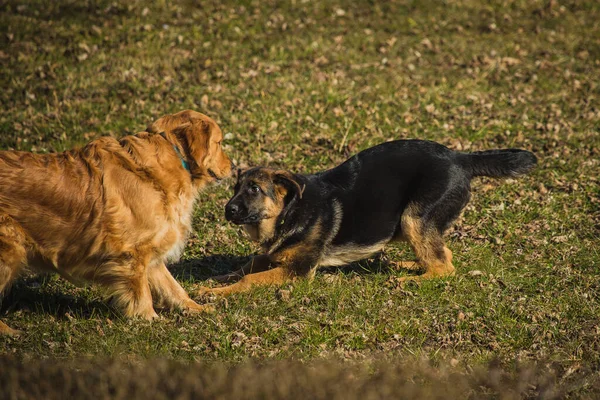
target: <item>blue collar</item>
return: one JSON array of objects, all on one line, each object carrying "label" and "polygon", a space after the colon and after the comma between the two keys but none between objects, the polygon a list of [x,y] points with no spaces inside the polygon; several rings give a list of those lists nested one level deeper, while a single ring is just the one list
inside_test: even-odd
[{"label": "blue collar", "polygon": [[[181,153],[179,149],[176,145],[171,145],[174,147],[173,148],[180,159],[182,166],[188,171],[190,171],[189,165]],[[160,135],[168,141],[164,132],[161,132]]]}]

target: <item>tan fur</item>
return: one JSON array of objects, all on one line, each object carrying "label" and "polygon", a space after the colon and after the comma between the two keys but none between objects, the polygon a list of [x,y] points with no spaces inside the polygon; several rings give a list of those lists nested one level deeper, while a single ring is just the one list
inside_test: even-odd
[{"label": "tan fur", "polygon": [[[442,236],[436,231],[432,229],[426,231],[413,209],[409,209],[404,214],[401,221],[402,226],[403,236],[409,243],[418,259],[419,264],[425,272],[421,275],[405,277],[401,278],[402,281],[413,280],[420,280],[447,276],[451,276],[455,274],[455,268],[452,263],[452,252],[445,245]],[[411,269],[415,269],[413,265],[410,265]]]},{"label": "tan fur", "polygon": [[[25,265],[41,270],[52,271],[75,283],[94,282],[106,287],[126,316],[151,319],[157,316],[153,307],[153,298],[167,308],[181,307],[198,312],[203,307],[194,303],[166,269],[165,262],[178,259],[191,228],[191,216],[195,199],[200,189],[214,180],[213,174],[222,179],[230,174],[230,160],[221,150],[222,133],[214,121],[203,114],[188,110],[158,120],[149,127],[150,133],[144,132],[118,140],[108,137],[97,139],[79,150],[43,155],[12,151],[0,151],[0,293],[14,279]],[[177,148],[190,167],[190,172],[183,168],[180,157],[173,147]],[[7,332],[5,324],[0,324],[0,333]]]},{"label": "tan fur", "polygon": [[293,279],[293,275],[290,275],[290,271],[286,268],[281,267],[277,267],[266,271],[246,275],[238,282],[232,285],[216,288],[207,288],[203,287],[198,290],[198,295],[211,294],[225,296],[236,293],[245,292],[256,286],[280,285]]},{"label": "tan fur", "polygon": [[247,291],[256,286],[279,285],[291,281],[300,276],[310,279],[314,278],[318,263],[305,256],[315,251],[313,243],[320,238],[322,231],[321,220],[319,218],[301,243],[284,249],[254,257],[252,261],[239,270],[232,273],[213,278],[220,282],[231,282],[239,279],[239,282],[224,287],[214,288],[200,287],[196,293],[200,295],[211,294],[225,296],[235,293]]}]

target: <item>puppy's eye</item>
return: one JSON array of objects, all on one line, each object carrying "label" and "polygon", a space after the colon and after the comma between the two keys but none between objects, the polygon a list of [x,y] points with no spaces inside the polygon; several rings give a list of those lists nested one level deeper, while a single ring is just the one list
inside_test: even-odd
[{"label": "puppy's eye", "polygon": [[251,185],[248,187],[248,191],[253,194],[256,194],[260,192],[260,187],[257,185]]}]

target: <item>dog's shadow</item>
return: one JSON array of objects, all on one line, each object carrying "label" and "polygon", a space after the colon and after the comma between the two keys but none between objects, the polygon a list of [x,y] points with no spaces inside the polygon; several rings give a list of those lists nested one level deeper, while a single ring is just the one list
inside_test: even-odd
[{"label": "dog's shadow", "polygon": [[[226,274],[239,269],[252,259],[252,256],[235,256],[220,254],[215,254],[201,258],[184,261],[169,267],[170,271],[177,280],[188,281],[204,281],[214,276]],[[389,273],[396,268],[384,253],[379,253],[370,258],[342,266],[336,267],[327,267],[319,269],[317,274],[367,275],[383,273],[384,274]]]},{"label": "dog's shadow", "polygon": [[[52,278],[42,275],[25,276],[18,280],[10,291],[0,298],[0,315],[18,311],[33,312],[51,315],[57,319],[62,320],[75,316],[82,318],[91,318],[98,315],[111,318],[119,318],[120,314],[111,306],[109,301],[94,291],[90,296],[89,289],[80,289],[73,287],[69,284],[56,286],[52,282]],[[214,276],[228,273],[238,269],[251,260],[252,256],[236,256],[220,254],[215,254],[201,258],[186,260],[170,266],[169,269],[176,280],[198,283]],[[330,267],[319,269],[318,274],[329,275],[340,274],[345,276],[390,273],[394,268],[384,254],[377,254],[371,258],[339,267]]]},{"label": "dog's shadow", "polygon": [[0,298],[0,315],[18,311],[27,313],[48,314],[60,321],[75,316],[87,319],[100,315],[112,318],[118,318],[118,313],[105,301],[98,295],[89,295],[89,289],[82,289],[66,284],[66,290],[58,290],[51,283],[52,278],[47,275],[35,275],[21,278],[17,280],[11,289]]},{"label": "dog's shadow", "polygon": [[[0,316],[10,314],[15,312],[43,314],[52,316],[59,321],[75,317],[87,319],[99,316],[111,318],[120,318],[121,314],[110,304],[110,299],[104,296],[102,291],[85,288],[78,288],[65,281],[56,282],[57,278],[50,275],[28,273],[15,281],[12,287],[0,297]],[[186,260],[168,267],[172,274],[178,281],[203,281],[213,276],[229,272],[239,268],[252,258],[251,257],[234,256],[217,254],[202,258]]]},{"label": "dog's shadow", "polygon": [[181,281],[204,281],[214,276],[228,273],[239,269],[252,259],[252,256],[236,256],[220,254],[214,254],[201,258],[186,260],[180,262],[169,266],[169,270],[176,280]]}]

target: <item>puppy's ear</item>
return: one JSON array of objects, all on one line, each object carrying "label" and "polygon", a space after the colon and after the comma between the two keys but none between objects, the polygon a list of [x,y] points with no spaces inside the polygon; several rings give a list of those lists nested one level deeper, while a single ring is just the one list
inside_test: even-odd
[{"label": "puppy's ear", "polygon": [[237,169],[237,173],[236,178],[238,182],[239,182],[242,177],[245,173],[251,169],[252,168],[246,167],[244,168],[239,168]]},{"label": "puppy's ear", "polygon": [[274,172],[274,177],[273,179],[275,183],[280,185],[284,187],[288,191],[286,192],[296,196],[301,199],[304,191],[304,186],[301,186],[295,176],[291,172],[283,170],[279,170]]}]

